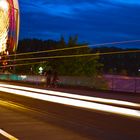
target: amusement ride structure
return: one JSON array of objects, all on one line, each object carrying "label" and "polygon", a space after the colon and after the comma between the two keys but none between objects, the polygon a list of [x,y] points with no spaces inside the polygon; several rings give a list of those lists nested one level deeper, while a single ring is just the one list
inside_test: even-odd
[{"label": "amusement ride structure", "polygon": [[18,0],[0,0],[0,57],[2,64],[3,65],[7,65],[7,63],[5,57],[8,57],[8,55],[16,52],[18,42],[19,30],[19,11]]}]

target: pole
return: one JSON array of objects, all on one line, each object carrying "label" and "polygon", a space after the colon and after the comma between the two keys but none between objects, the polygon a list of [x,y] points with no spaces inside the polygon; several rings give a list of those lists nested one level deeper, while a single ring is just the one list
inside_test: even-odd
[{"label": "pole", "polygon": [[136,94],[137,90],[137,80],[138,79],[134,78],[134,91]]}]

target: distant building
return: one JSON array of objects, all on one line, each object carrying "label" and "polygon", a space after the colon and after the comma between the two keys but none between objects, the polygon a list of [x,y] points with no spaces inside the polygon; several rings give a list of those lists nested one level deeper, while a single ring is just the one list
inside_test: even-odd
[{"label": "distant building", "polygon": [[18,42],[19,30],[19,11],[18,0],[0,0],[0,53],[2,54],[8,52],[8,54],[10,53],[14,53],[16,51]]}]

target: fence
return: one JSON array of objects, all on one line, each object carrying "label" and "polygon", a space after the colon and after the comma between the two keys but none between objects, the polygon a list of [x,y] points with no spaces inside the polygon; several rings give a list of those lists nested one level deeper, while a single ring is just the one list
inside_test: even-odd
[{"label": "fence", "polygon": [[109,89],[114,91],[118,91],[131,92],[140,93],[140,78],[138,77],[130,77],[126,76],[110,75],[105,75],[104,77],[106,80],[108,84]]},{"label": "fence", "polygon": [[[92,88],[102,90],[123,91],[122,92],[140,93],[140,78],[136,77],[121,76],[111,75],[105,75],[101,77],[101,76],[95,78],[89,77],[83,77],[65,76],[59,76],[59,80],[60,84],[74,86],[79,86]],[[44,76],[28,75],[4,74],[0,74],[0,80],[7,80],[29,82],[40,83],[44,83],[46,82],[46,78]]]}]

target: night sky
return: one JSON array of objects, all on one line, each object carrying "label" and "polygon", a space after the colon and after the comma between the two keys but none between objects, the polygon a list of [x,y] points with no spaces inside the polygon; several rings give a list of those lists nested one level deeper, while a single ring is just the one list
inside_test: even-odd
[{"label": "night sky", "polygon": [[[109,42],[128,40],[135,40],[140,39],[140,0],[19,0],[20,8],[21,20],[20,35],[20,39],[27,38],[36,38],[45,40],[50,39],[59,40],[62,35],[66,38],[66,41],[70,35],[79,35],[79,43],[87,43],[91,44]],[[122,47],[140,47],[140,42],[138,43],[126,44]]]}]

